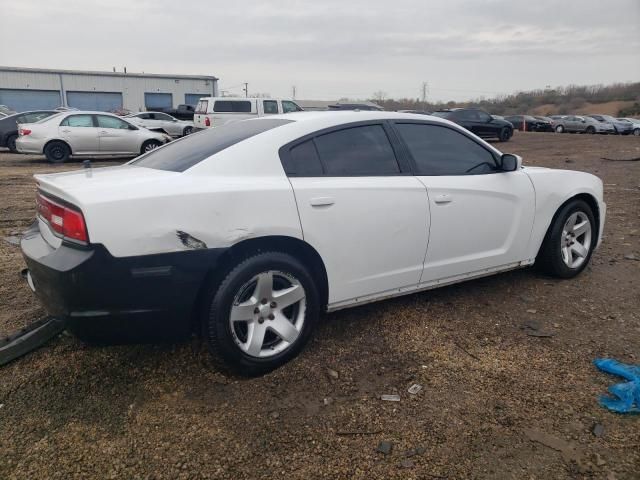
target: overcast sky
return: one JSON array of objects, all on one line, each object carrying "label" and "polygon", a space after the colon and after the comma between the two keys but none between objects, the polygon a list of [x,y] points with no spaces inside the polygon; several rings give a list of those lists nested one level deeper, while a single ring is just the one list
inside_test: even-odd
[{"label": "overcast sky", "polygon": [[2,0],[0,34],[0,65],[30,67],[103,70],[126,67],[131,72],[215,75],[220,78],[220,90],[241,94],[241,82],[248,82],[250,92],[267,92],[274,96],[291,96],[291,86],[297,86],[297,98],[309,99],[368,98],[376,91],[384,91],[391,97],[420,97],[422,82],[428,82],[430,100],[461,100],[557,85],[640,81],[640,0],[392,0],[241,1],[179,0]]}]

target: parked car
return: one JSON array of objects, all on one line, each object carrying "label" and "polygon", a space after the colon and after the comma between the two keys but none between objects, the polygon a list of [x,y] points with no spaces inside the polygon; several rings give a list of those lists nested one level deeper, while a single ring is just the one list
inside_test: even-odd
[{"label": "parked car", "polygon": [[602,123],[610,125],[613,127],[614,133],[622,135],[627,135],[633,133],[633,126],[625,122],[620,121],[616,118],[609,115],[589,115],[587,116],[593,118]]},{"label": "parked car", "polygon": [[398,110],[399,113],[409,113],[425,115],[431,115],[431,112],[423,110]]},{"label": "parked car", "polygon": [[194,125],[192,121],[179,120],[163,112],[140,112],[124,117],[132,122],[142,126],[150,130],[165,132],[172,137],[180,137],[188,135],[193,132]]},{"label": "parked car", "polygon": [[56,111],[50,110],[42,110],[40,111],[29,111],[17,114],[9,115],[0,119],[0,147],[7,147],[11,152],[16,153],[16,141],[18,137],[18,124],[27,123],[34,123],[57,113]]},{"label": "parked car", "polygon": [[193,121],[194,117],[195,109],[195,105],[184,104],[180,104],[177,109],[169,108],[171,109],[162,109],[162,112],[168,114],[177,119],[182,120],[186,120]]},{"label": "parked car", "polygon": [[234,122],[180,139],[121,166],[94,169],[91,175],[78,172],[36,175],[38,221],[22,236],[21,246],[28,269],[27,281],[51,315],[66,320],[68,328],[83,338],[113,341],[134,330],[131,340],[162,332],[173,340],[200,331],[215,357],[239,372],[252,375],[270,370],[294,357],[309,339],[319,314],[535,264],[556,277],[573,278],[585,268],[602,235],[606,209],[601,179],[583,172],[521,166],[521,157],[503,153],[461,127],[444,119],[392,112],[309,112]]},{"label": "parked car", "polygon": [[631,125],[632,131],[631,129],[632,134],[636,136],[640,136],[640,121],[639,119],[629,118],[618,118],[617,120],[624,123],[628,123]]},{"label": "parked car", "polygon": [[[328,105],[328,110],[350,110],[373,111],[385,111],[381,106],[371,103],[335,103],[337,104]],[[413,112],[406,112],[409,113],[415,113]]]},{"label": "parked car", "polygon": [[171,137],[162,133],[151,131],[110,113],[100,112],[73,112],[59,113],[37,123],[19,124],[19,136],[16,142],[16,148],[21,153],[44,154],[51,163],[59,163],[67,161],[71,156],[80,155],[102,156],[119,155],[138,155],[149,151],[171,141]]},{"label": "parked car", "polygon": [[599,121],[593,118],[586,116],[574,116],[568,115],[556,120],[555,121],[555,131],[558,133],[570,132],[568,133],[586,133],[590,134],[601,133],[614,133],[613,125]]},{"label": "parked car", "polygon": [[505,117],[505,120],[513,124],[514,128],[520,131],[539,132],[553,132],[553,128],[551,122],[546,120],[542,120],[530,115],[514,115]]},{"label": "parked car", "polygon": [[434,116],[445,118],[458,124],[471,131],[475,134],[483,138],[496,138],[502,142],[508,141],[513,134],[513,130],[514,126],[506,120],[502,120],[495,118],[483,110],[467,108],[456,108],[452,109],[446,109],[433,112]]},{"label": "parked car", "polygon": [[0,113],[3,113],[8,116],[8,115],[12,115],[18,112],[16,112],[5,105],[0,105]]},{"label": "parked car", "polygon": [[195,109],[194,122],[194,127],[196,130],[224,125],[225,123],[268,115],[302,111],[301,107],[291,100],[259,98],[204,97],[200,99]]}]

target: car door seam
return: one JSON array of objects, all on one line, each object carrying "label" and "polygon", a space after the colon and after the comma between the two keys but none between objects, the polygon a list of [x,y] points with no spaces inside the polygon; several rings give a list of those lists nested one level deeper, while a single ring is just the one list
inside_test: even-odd
[{"label": "car door seam", "polygon": [[426,267],[426,260],[429,248],[429,244],[431,239],[431,228],[432,224],[431,213],[431,205],[430,201],[429,190],[427,186],[419,177],[414,175],[414,177],[419,183],[423,185],[427,198],[428,215],[429,219],[427,227],[427,239],[425,251],[422,266],[422,270],[419,278],[418,285],[422,282],[422,278]]}]

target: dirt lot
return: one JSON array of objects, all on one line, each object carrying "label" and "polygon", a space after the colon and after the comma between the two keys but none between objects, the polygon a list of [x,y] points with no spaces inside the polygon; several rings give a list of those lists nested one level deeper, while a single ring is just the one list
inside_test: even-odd
[{"label": "dirt lot", "polygon": [[[518,133],[505,149],[523,155],[526,164],[589,171],[604,179],[608,214],[604,243],[594,256],[590,267],[575,280],[559,281],[524,270],[327,315],[306,351],[296,360],[269,375],[255,379],[230,378],[214,370],[194,344],[90,347],[67,335],[0,370],[0,479],[48,478],[279,478],[302,479],[325,478],[559,478],[640,479],[640,416],[615,415],[601,408],[595,399],[619,379],[597,372],[592,359],[607,356],[628,363],[640,363],[640,260],[640,229],[640,161],[606,161],[640,157],[640,138]],[[76,168],[80,165],[50,166],[42,158],[0,154],[0,238],[22,230],[34,215],[33,173]],[[23,265],[18,249],[0,239],[0,332],[7,332],[45,314],[18,274]],[[381,440],[393,443],[391,454],[375,452]],[[400,393],[401,402],[380,401],[380,394]],[[406,392],[413,382],[425,386],[416,396]],[[591,432],[595,424],[605,427],[601,436]],[[549,339],[529,335],[536,332],[550,333]]]}]

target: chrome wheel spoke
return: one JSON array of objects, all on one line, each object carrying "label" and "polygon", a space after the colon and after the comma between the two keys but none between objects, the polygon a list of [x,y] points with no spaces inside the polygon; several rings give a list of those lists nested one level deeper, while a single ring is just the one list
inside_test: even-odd
[{"label": "chrome wheel spoke", "polygon": [[247,321],[252,321],[255,314],[255,310],[257,303],[253,298],[238,305],[233,305],[231,310],[230,317],[230,322]]},{"label": "chrome wheel spoke", "polygon": [[256,288],[253,295],[255,299],[259,302],[264,299],[271,299],[273,292],[273,275],[271,271],[268,272],[260,273],[257,278]]},{"label": "chrome wheel spoke", "polygon": [[576,253],[579,257],[584,258],[587,256],[588,250],[581,244],[577,242],[572,245],[571,246],[571,251]]},{"label": "chrome wheel spoke", "polygon": [[585,220],[580,223],[575,225],[574,224],[573,231],[574,235],[577,237],[591,230],[591,228],[590,224],[588,220]]},{"label": "chrome wheel spoke", "polygon": [[572,231],[576,223],[578,215],[579,214],[575,213],[570,216],[565,224],[565,226],[564,230],[568,231]]},{"label": "chrome wheel spoke", "polygon": [[298,302],[304,298],[305,294],[304,289],[299,285],[294,285],[289,288],[273,292],[273,299],[277,304],[279,309],[283,309]]},{"label": "chrome wheel spoke", "polygon": [[248,354],[254,356],[259,356],[263,346],[266,329],[264,325],[259,323],[254,322],[249,324],[248,325],[247,336],[247,340],[243,346],[243,350]]},{"label": "chrome wheel spoke", "polygon": [[273,321],[269,322],[269,328],[275,333],[283,340],[287,342],[292,343],[299,336],[299,332],[293,324],[282,314],[278,313]]}]

